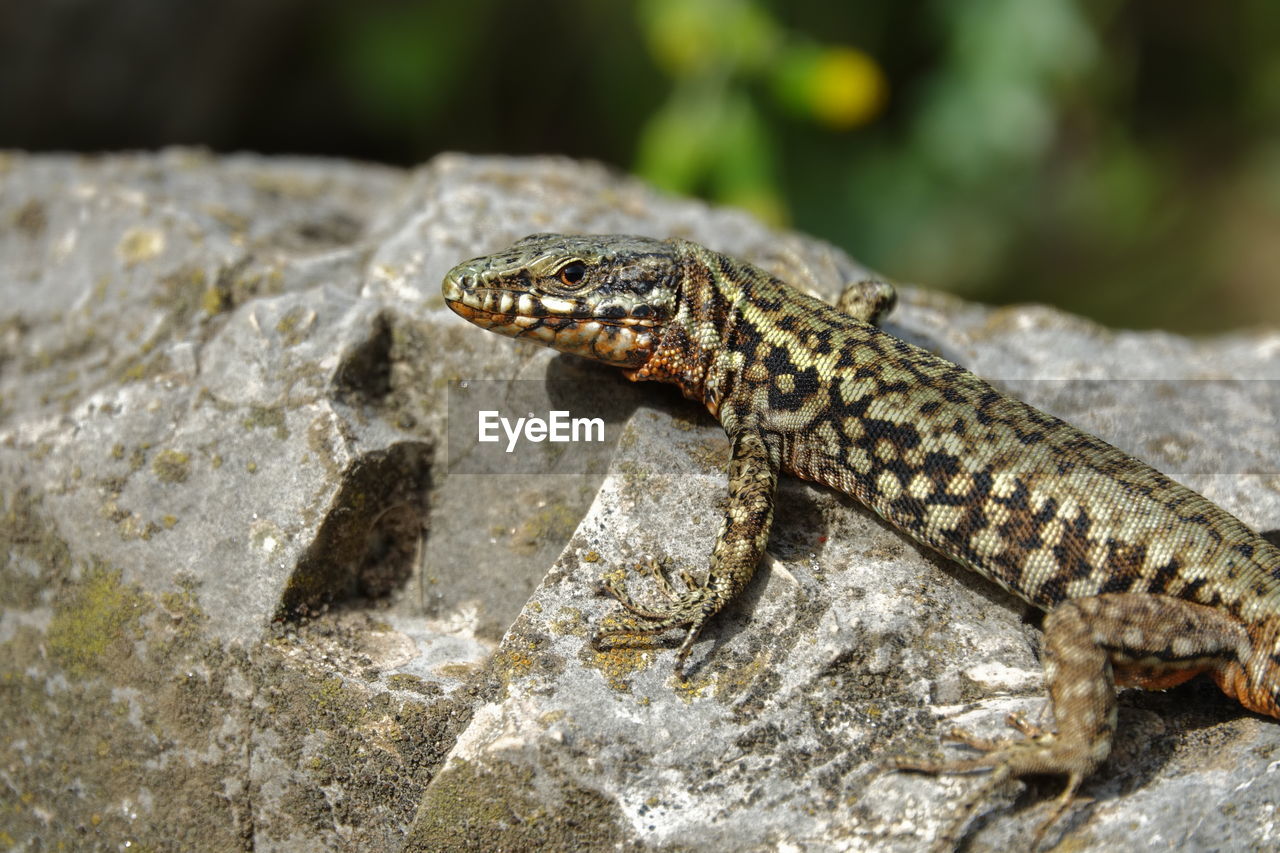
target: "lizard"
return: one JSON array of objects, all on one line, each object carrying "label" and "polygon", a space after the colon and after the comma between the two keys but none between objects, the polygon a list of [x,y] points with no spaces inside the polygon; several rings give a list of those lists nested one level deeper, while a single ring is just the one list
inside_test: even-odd
[{"label": "lizard", "polygon": [[596,643],[685,629],[675,660],[678,677],[702,627],[746,586],[766,548],[778,475],[784,472],[849,494],[899,530],[1043,610],[1043,666],[1055,728],[1041,728],[1015,715],[1008,720],[1024,737],[983,740],[957,730],[950,734],[980,751],[976,757],[948,762],[893,760],[891,767],[932,773],[986,771],[991,774],[940,841],[954,843],[984,794],[1006,778],[1034,774],[1065,775],[1066,785],[1035,841],[1055,822],[1110,753],[1117,721],[1116,686],[1165,689],[1206,671],[1222,691],[1252,711],[1280,718],[1280,551],[1225,510],[1106,442],[1002,393],[964,368],[887,333],[876,324],[896,301],[891,284],[862,281],[844,290],[837,307],[806,295],[759,268],[685,240],[627,236],[534,234],[495,254],[460,263],[446,275],[441,289],[448,308],[479,327],[621,368],[630,380],[671,382],[719,420],[730,441],[729,496],[704,583],[681,571],[682,591],[652,566],[664,604],[645,606],[611,580],[602,585],[624,608],[620,627],[598,633]]}]

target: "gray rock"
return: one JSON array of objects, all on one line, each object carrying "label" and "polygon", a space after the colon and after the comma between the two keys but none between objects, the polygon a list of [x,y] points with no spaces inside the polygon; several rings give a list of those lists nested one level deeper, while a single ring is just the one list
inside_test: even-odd
[{"label": "gray rock", "polygon": [[[625,569],[639,596],[654,592],[634,568],[649,556],[703,571],[723,498],[727,445],[717,425],[669,388],[632,386],[610,371],[480,332],[443,308],[438,283],[449,266],[540,230],[681,235],[747,258],[825,297],[866,273],[833,247],[766,229],[743,214],[665,197],[598,167],[563,161],[444,156],[410,173],[353,164],[178,152],[101,158],[5,155],[0,169],[0,521],[0,636],[4,657],[4,839],[8,846],[387,849],[546,848],[918,849],[981,779],[881,773],[884,756],[937,752],[939,733],[956,724],[995,735],[1007,710],[1037,711],[1043,701],[1035,631],[1020,603],[905,539],[843,495],[785,480],[769,555],[747,593],[705,631],[688,684],[672,678],[673,651],[662,642],[599,653],[588,638],[617,607],[594,593],[602,573]],[[1106,330],[1044,308],[987,309],[910,288],[888,326],[1157,464],[1263,530],[1280,526],[1279,333],[1265,332],[1204,340]],[[1210,686],[1192,684],[1167,693],[1124,693],[1116,752],[1056,832],[1079,849],[1248,849],[1268,846],[1280,724],[1245,712]],[[481,392],[530,412],[558,408],[605,416],[611,442],[483,468],[448,404]],[[1006,846],[1030,832],[1057,787],[1014,782],[1000,788],[969,837],[978,845]]]}]

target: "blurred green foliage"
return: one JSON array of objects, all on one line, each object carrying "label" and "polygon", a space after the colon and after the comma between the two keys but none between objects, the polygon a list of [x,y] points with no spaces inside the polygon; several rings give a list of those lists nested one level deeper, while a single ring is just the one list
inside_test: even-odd
[{"label": "blurred green foliage", "polygon": [[[1276,32],[1279,6],[1258,2],[1214,10],[1167,2],[1159,10],[1111,0],[977,0],[915,4],[907,17],[880,2],[824,18],[813,8],[789,14],[756,0],[647,0],[637,7],[651,55],[672,81],[669,98],[648,120],[637,142],[636,169],[661,186],[747,207],[771,221],[789,221],[843,245],[865,262],[891,275],[995,302],[1045,300],[1114,324],[1203,330],[1280,319],[1280,256],[1263,234],[1280,223],[1274,135],[1280,104],[1274,43],[1260,34]],[[890,84],[894,89],[892,109],[882,115]],[[924,52],[903,55],[915,42]],[[910,33],[897,27],[910,16]]]},{"label": "blurred green foliage", "polygon": [[1280,321],[1280,96],[1280,4],[1272,0],[967,0],[629,0],[468,0],[183,0],[119,0],[73,3],[9,5],[0,17],[0,145],[81,150],[191,144],[417,163],[444,149],[515,154],[549,152],[606,161],[675,192],[701,195],[829,239],[891,278],[993,302],[1044,301],[1118,325],[1205,331]]},{"label": "blurred green foliage", "polygon": [[991,302],[1045,301],[1116,325],[1205,331],[1280,320],[1280,250],[1270,236],[1280,224],[1280,51],[1280,4],[1267,0],[1215,5],[1195,0],[967,0],[870,0],[842,5],[816,0],[634,0],[630,3],[405,0],[366,4],[331,3],[326,37],[364,122],[405,140],[405,160],[423,159],[443,147],[509,152],[548,151],[611,161],[673,192],[700,195],[827,238],[885,275]]},{"label": "blurred green foliage", "polygon": [[885,101],[886,83],[878,66],[866,54],[847,46],[822,47],[783,29],[758,3],[747,0],[640,0],[639,17],[652,56],[674,82],[668,99],[646,122],[637,140],[636,171],[660,186],[681,193],[708,192],[715,200],[748,208],[766,220],[780,224],[785,218],[786,200],[775,166],[778,157],[769,118],[757,104],[753,89],[769,82],[777,100],[801,116],[814,119],[839,132],[871,120]]}]

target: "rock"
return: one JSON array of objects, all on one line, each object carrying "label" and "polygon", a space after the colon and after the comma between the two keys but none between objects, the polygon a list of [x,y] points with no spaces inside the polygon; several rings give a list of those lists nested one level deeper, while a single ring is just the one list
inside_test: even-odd
[{"label": "rock", "polygon": [[[443,308],[438,283],[450,266],[539,230],[681,235],[747,258],[827,298],[866,273],[837,250],[797,235],[773,233],[743,214],[667,197],[598,167],[561,160],[444,156],[411,173],[346,163],[176,152],[94,158],[8,154],[0,163],[0,269],[0,537],[9,556],[1,576],[7,845],[409,849],[620,847],[918,849],[981,779],[880,773],[884,756],[938,751],[938,734],[955,724],[999,734],[1006,711],[1041,706],[1038,634],[1020,603],[905,539],[844,496],[786,479],[768,557],[745,595],[705,630],[688,684],[672,679],[673,650],[661,643],[598,653],[588,637],[617,607],[594,593],[601,575],[657,556],[702,572],[723,501],[727,444],[717,424],[668,388],[629,385],[614,372],[475,330]],[[1280,527],[1276,383],[1280,332],[1201,340],[1106,330],[1044,308],[987,309],[910,288],[888,326],[1157,464],[1261,529]],[[1195,683],[1167,693],[1124,693],[1116,752],[1059,829],[1079,849],[1263,847],[1275,785],[1264,784],[1280,726]],[[603,413],[611,442],[514,462],[470,452],[464,422],[446,415],[466,395],[491,394],[521,410]],[[1013,806],[1020,782],[1002,787],[971,836],[991,846],[1022,838],[1042,815],[1051,784]]]}]

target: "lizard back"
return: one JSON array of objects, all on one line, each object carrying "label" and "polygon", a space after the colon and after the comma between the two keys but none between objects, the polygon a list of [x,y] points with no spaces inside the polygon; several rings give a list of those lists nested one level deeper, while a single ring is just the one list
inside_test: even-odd
[{"label": "lizard back", "polygon": [[[899,528],[1046,611],[1063,600],[1106,592],[1147,592],[1169,595],[1227,610],[1246,622],[1280,612],[1280,551],[1222,508],[1104,441],[1002,393],[969,371],[802,293],[754,267],[685,242],[698,273],[686,270],[681,302],[689,306],[676,347],[690,349],[685,339],[702,335],[709,370],[696,380],[649,375],[681,384],[687,395],[704,400],[730,432],[749,426],[781,437],[783,469],[857,498]],[[717,330],[715,342],[705,341],[709,327]]]}]

